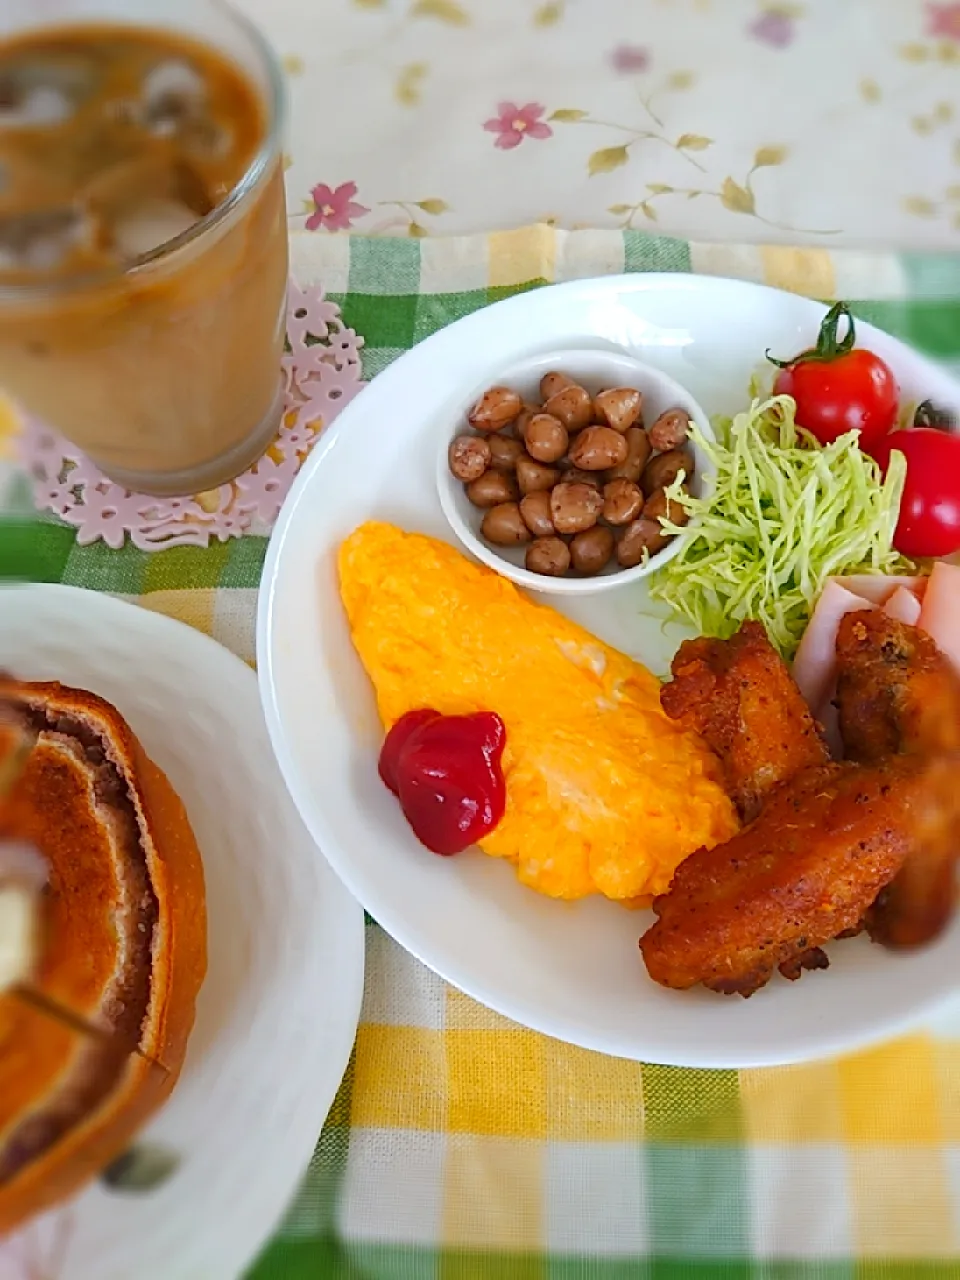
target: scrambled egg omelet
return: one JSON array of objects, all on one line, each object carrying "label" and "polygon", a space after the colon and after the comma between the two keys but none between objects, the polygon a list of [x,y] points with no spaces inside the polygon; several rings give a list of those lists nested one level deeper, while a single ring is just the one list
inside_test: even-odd
[{"label": "scrambled egg omelet", "polygon": [[725,841],[738,829],[733,809],[719,781],[715,759],[698,737],[681,729],[660,710],[659,683],[650,672],[548,607],[533,603],[508,580],[470,561],[446,543],[373,521],[358,528],[342,545],[339,556],[340,590],[357,652],[375,688],[380,716],[387,729],[406,712],[426,706],[446,715],[492,710],[503,719],[507,733],[503,762],[507,793],[506,816],[480,846],[487,854],[512,861],[523,884],[555,898],[577,899],[595,892],[626,902],[666,892],[678,864],[697,848]]}]

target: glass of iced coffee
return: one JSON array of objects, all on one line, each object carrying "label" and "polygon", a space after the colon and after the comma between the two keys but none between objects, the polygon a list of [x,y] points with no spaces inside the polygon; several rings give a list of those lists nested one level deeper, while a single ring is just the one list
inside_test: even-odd
[{"label": "glass of iced coffee", "polygon": [[4,0],[0,7],[0,385],[34,415],[70,439],[112,479],[131,489],[165,496],[201,492],[234,477],[254,462],[274,438],[282,411],[281,368],[287,274],[287,235],[280,140],[283,109],[282,78],[275,58],[257,31],[230,7],[213,0]]}]

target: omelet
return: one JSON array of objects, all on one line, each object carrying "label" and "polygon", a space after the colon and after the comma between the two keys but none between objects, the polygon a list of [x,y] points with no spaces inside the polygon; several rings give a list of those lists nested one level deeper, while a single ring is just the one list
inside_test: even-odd
[{"label": "omelet", "polygon": [[372,521],[359,527],[340,547],[338,568],[341,594],[356,649],[375,690],[380,716],[386,729],[411,710],[428,706],[445,715],[495,711],[507,727],[503,761],[507,797],[505,817],[479,845],[486,854],[512,862],[521,881],[536,891],[560,899],[577,899],[596,893],[628,903],[667,891],[677,864],[698,848],[723,842],[737,830],[737,819],[719,779],[717,762],[700,738],[669,720],[660,707],[658,680],[647,670],[553,610],[531,601],[506,579],[472,562],[444,542]]}]

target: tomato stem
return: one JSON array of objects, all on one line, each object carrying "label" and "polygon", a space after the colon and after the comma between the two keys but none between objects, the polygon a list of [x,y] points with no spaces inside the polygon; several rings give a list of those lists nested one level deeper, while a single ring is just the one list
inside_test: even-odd
[{"label": "tomato stem", "polygon": [[[786,361],[777,360],[767,349],[766,358],[779,369],[794,368],[805,363],[818,362],[829,363],[847,354],[853,349],[856,339],[854,321],[848,306],[844,303],[838,301],[827,313],[821,325],[816,346]],[[842,320],[847,321],[847,331],[842,339],[838,339],[839,327]]]}]

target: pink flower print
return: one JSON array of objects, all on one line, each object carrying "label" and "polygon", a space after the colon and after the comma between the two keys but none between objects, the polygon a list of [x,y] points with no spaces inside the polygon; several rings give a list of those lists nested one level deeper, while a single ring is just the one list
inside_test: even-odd
[{"label": "pink flower print", "polygon": [[339,310],[334,303],[328,302],[317,288],[302,289],[292,278],[288,283],[287,334],[291,346],[295,353],[306,346],[306,339],[308,335],[318,339],[326,339],[330,333],[329,324],[339,319]]},{"label": "pink flower print", "polygon": [[329,426],[332,421],[363,387],[358,377],[359,368],[350,366],[340,369],[328,365],[324,369],[321,377],[302,384],[300,388],[305,401],[299,408],[297,422],[315,424],[317,428]]},{"label": "pink flower print", "polygon": [[316,230],[321,227],[330,231],[350,229],[355,220],[369,213],[370,209],[354,201],[357,191],[357,184],[351,181],[341,185],[334,190],[324,184],[319,184],[312,189],[311,194],[315,209],[307,218],[305,224],[307,230]]},{"label": "pink flower print", "polygon": [[946,4],[927,3],[928,24],[928,35],[933,36],[945,37],[960,42],[960,3],[955,2]]},{"label": "pink flower print", "polygon": [[[291,425],[283,427],[277,443],[285,457],[290,457],[309,450],[315,442],[319,430],[311,424],[310,419],[298,412]],[[309,409],[310,405],[302,405],[301,410]]]},{"label": "pink flower print", "polygon": [[544,139],[552,137],[553,131],[541,118],[546,108],[536,103],[529,103],[521,107],[511,102],[504,101],[498,104],[498,116],[486,121],[483,126],[484,130],[498,135],[494,144],[498,149],[512,149],[518,146],[525,138]]},{"label": "pink flower print", "polygon": [[151,522],[164,523],[194,517],[202,520],[205,516],[204,510],[193,497],[176,497],[161,499],[151,498],[145,499],[138,512],[142,518]]},{"label": "pink flower print", "polygon": [[251,523],[250,513],[234,510],[218,512],[211,523],[208,530],[210,536],[215,536],[221,543],[225,543],[231,538],[239,538],[245,534]]},{"label": "pink flower print", "polygon": [[36,486],[35,497],[36,505],[42,509],[48,509],[62,518],[74,505],[74,493],[70,484],[41,482]]},{"label": "pink flower print", "polygon": [[362,336],[358,336],[353,329],[344,329],[341,334],[328,344],[333,357],[333,364],[339,370],[347,368],[360,368],[360,350],[363,346],[364,340]]},{"label": "pink flower print", "polygon": [[612,50],[609,59],[615,71],[622,74],[628,74],[642,72],[648,69],[650,64],[650,55],[648,50],[642,47],[628,44],[620,44]]},{"label": "pink flower print", "polygon": [[64,513],[64,518],[78,529],[77,539],[78,545],[86,545],[101,538],[111,549],[118,550],[124,545],[127,529],[138,523],[138,509],[142,501],[142,496],[133,495],[118,485],[105,481],[99,486],[85,488],[83,507],[76,507]]},{"label": "pink flower print", "polygon": [[764,12],[748,29],[754,38],[774,48],[784,48],[789,46],[795,38],[796,30],[793,17],[788,13],[774,9]]},{"label": "pink flower print", "polygon": [[255,470],[246,473],[235,481],[238,492],[237,512],[254,514],[261,522],[271,525],[276,519],[281,505],[298,471],[299,462],[296,456],[284,458],[280,463],[266,454],[257,464]]}]

